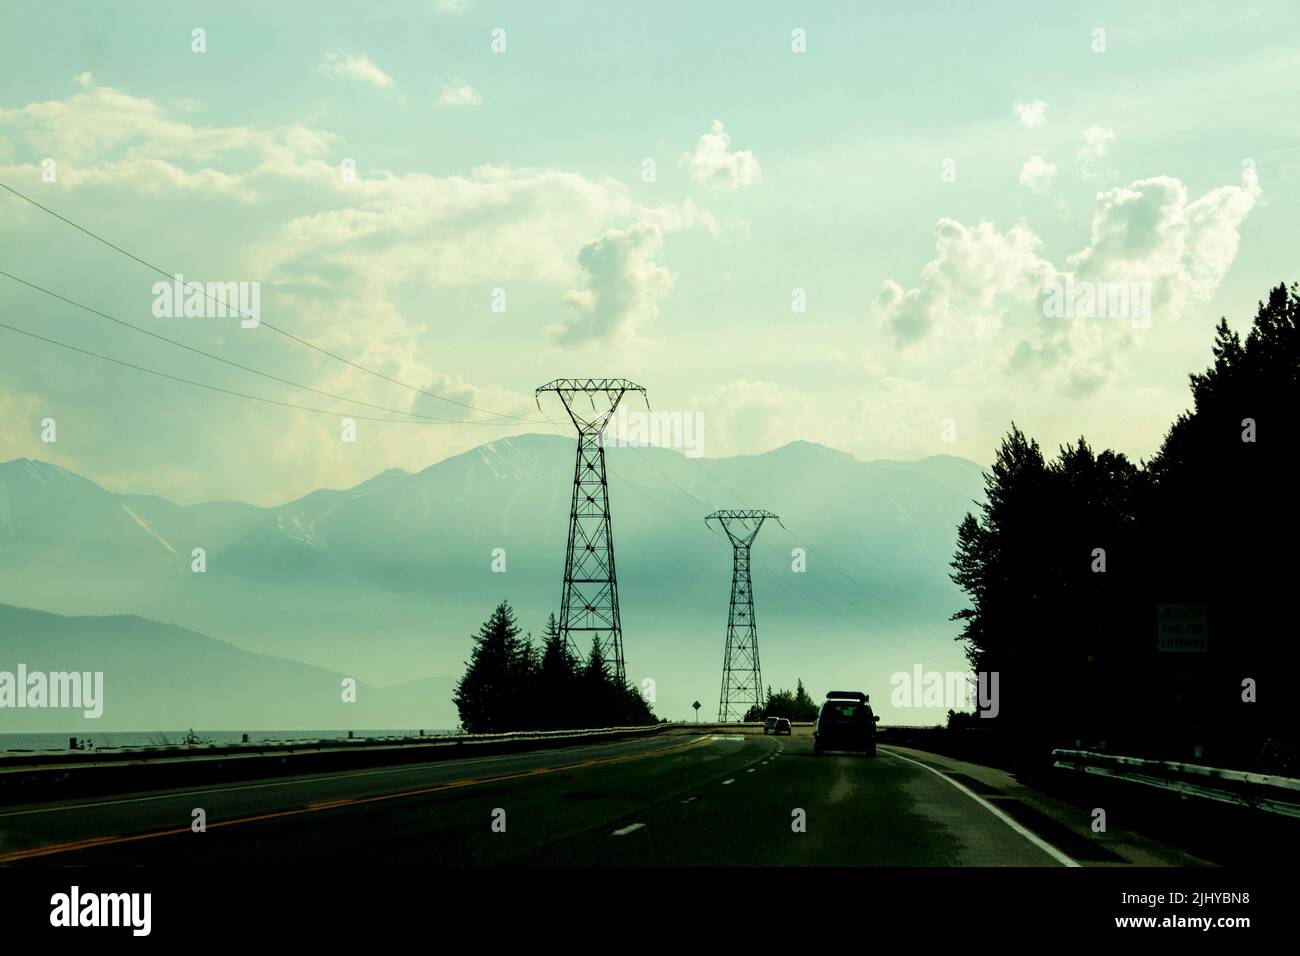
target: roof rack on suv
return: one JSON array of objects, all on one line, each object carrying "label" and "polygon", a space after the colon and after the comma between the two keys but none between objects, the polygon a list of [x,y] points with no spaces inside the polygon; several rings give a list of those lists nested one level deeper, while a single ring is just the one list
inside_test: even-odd
[{"label": "roof rack on suv", "polygon": [[826,696],[827,699],[854,699],[865,703],[869,701],[869,695],[860,692],[852,691],[829,691]]}]

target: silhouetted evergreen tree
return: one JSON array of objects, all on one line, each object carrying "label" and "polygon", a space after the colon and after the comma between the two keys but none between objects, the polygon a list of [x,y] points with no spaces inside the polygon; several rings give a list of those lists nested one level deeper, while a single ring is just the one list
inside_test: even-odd
[{"label": "silhouetted evergreen tree", "polygon": [[[1244,341],[1222,320],[1216,330],[1213,367],[1191,377],[1193,408],[1175,421],[1153,461],[1142,467],[1111,451],[1094,452],[1084,439],[1064,446],[1052,461],[1013,423],[985,477],[986,501],[960,523],[952,576],[972,604],[955,614],[972,668],[1000,673],[998,732],[1023,759],[1042,761],[1053,746],[1083,745],[1160,756],[1192,758],[1192,744],[1204,745],[1202,760],[1250,761],[1244,754],[1297,737],[1278,688],[1263,692],[1264,674],[1290,674],[1296,662],[1293,608],[1289,552],[1300,534],[1300,508],[1293,480],[1300,415],[1300,296],[1295,286],[1273,288]],[[1205,605],[1208,614],[1209,653],[1162,653],[1157,650],[1157,608],[1170,604]],[[1257,704],[1242,703],[1242,681],[1250,678],[1261,686]]]},{"label": "silhouetted evergreen tree", "polygon": [[819,706],[808,694],[800,678],[795,692],[782,689],[775,692],[768,686],[766,699],[763,705],[752,705],[742,719],[747,722],[762,721],[769,717],[784,717],[793,721],[807,722],[816,719]]},{"label": "silhouetted evergreen tree", "polygon": [[508,602],[503,601],[481,627],[475,638],[466,672],[458,683],[453,700],[458,709],[462,726],[470,733],[487,733],[518,729],[514,724],[518,717],[517,698],[523,687],[519,671],[522,654],[518,628]]},{"label": "silhouetted evergreen tree", "polygon": [[552,729],[576,726],[578,714],[575,709],[579,692],[577,662],[560,632],[557,620],[552,612],[547,620],[537,678],[537,691],[539,728]]},{"label": "silhouetted evergreen tree", "polygon": [[590,721],[587,726],[609,726],[618,723],[619,704],[617,691],[608,665],[600,648],[598,638],[593,638],[592,645],[581,674],[580,721]]},{"label": "silhouetted evergreen tree", "polygon": [[804,686],[801,679],[797,679],[797,686],[792,703],[792,720],[803,721],[811,721],[817,718],[819,706],[810,696]]},{"label": "silhouetted evergreen tree", "polygon": [[553,614],[548,619],[540,651],[533,645],[531,634],[521,639],[510,605],[504,601],[478,631],[466,672],[457,685],[454,700],[460,714],[462,726],[471,733],[542,729],[588,728],[655,723],[656,719],[650,706],[631,684],[618,685],[596,641],[586,662],[580,666],[565,643]]}]

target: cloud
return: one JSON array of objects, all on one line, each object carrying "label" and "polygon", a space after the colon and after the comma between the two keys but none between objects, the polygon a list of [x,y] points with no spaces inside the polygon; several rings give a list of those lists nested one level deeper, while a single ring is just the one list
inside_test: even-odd
[{"label": "cloud", "polygon": [[761,181],[762,176],[761,167],[751,151],[730,152],[731,138],[725,131],[721,121],[714,119],[709,132],[702,135],[693,153],[686,154],[682,160],[695,182],[732,190]]},{"label": "cloud", "polygon": [[1046,123],[1046,114],[1048,105],[1043,99],[1037,99],[1027,102],[1016,102],[1013,106],[1014,112],[1021,124],[1027,128],[1034,129],[1043,127]]},{"label": "cloud", "polygon": [[[12,109],[0,109],[0,138],[10,143],[9,158],[18,159],[17,143],[25,147],[29,164],[47,157],[56,158],[59,182],[64,186],[115,184],[153,194],[175,189],[224,194],[245,200],[256,197],[251,181],[258,172],[279,166],[294,165],[326,155],[337,143],[339,137],[295,123],[269,128],[242,126],[199,126],[178,114],[189,111],[195,101],[181,100],[170,110],[147,98],[136,97],[109,87],[97,86],[89,72],[74,78],[80,91],[65,99],[36,102]],[[230,172],[213,166],[230,157],[244,161],[249,153],[261,164],[253,169]],[[33,175],[34,165],[5,167],[5,174],[19,179]]]},{"label": "cloud", "polygon": [[1036,192],[1040,192],[1049,187],[1055,176],[1057,168],[1054,164],[1047,163],[1041,156],[1034,154],[1022,166],[1019,176],[1019,181],[1022,186]]},{"label": "cloud", "polygon": [[998,332],[1003,314],[1012,306],[1026,307],[1036,299],[1043,284],[1053,278],[1056,270],[1036,253],[1042,241],[1023,222],[1002,233],[990,221],[969,227],[945,217],[936,224],[936,257],[923,268],[921,286],[905,291],[894,280],[887,280],[873,306],[894,344],[905,347],[923,341],[936,332],[955,332],[959,324],[965,332],[986,338]]},{"label": "cloud", "polygon": [[705,447],[709,456],[725,456],[759,449],[767,450],[787,442],[792,434],[808,436],[809,424],[818,413],[817,403],[809,396],[796,389],[763,380],[738,379],[692,399],[690,405],[702,412],[704,425]]},{"label": "cloud", "polygon": [[[105,201],[126,207],[143,192],[187,191],[260,199],[254,211],[212,210],[240,228],[240,242],[230,247],[231,268],[259,278],[280,313],[305,334],[351,356],[368,354],[372,367],[418,382],[424,330],[419,313],[408,312],[412,289],[509,287],[510,293],[530,283],[551,286],[552,297],[568,289],[569,320],[553,332],[554,340],[571,347],[585,340],[621,339],[650,323],[673,278],[656,260],[666,235],[697,227],[717,235],[717,221],[693,201],[644,206],[624,182],[558,170],[485,165],[464,174],[442,176],[344,168],[347,148],[335,134],[294,123],[269,128],[200,126],[190,116],[107,87],[83,87],[64,100],[0,111],[0,162],[7,145],[17,166],[0,165],[0,174],[17,185],[37,181],[41,157],[58,155],[60,188],[93,185],[106,191]],[[339,391],[355,389],[364,397],[368,386],[349,380]]]},{"label": "cloud", "polygon": [[338,50],[325,53],[324,60],[317,71],[327,76],[346,79],[364,83],[380,89],[386,89],[393,85],[393,79],[363,54],[350,54]]},{"label": "cloud", "polygon": [[1242,185],[1216,188],[1190,203],[1186,187],[1177,179],[1163,175],[1142,180],[1098,194],[1089,246],[1069,258],[1069,264],[1078,277],[1094,281],[1152,283],[1154,299],[1172,319],[1183,316],[1189,308],[1210,300],[1237,254],[1240,224],[1253,207],[1261,192],[1257,181],[1250,179]]},{"label": "cloud", "polygon": [[1039,255],[1040,239],[1023,221],[1002,232],[987,221],[968,227],[945,217],[936,226],[936,254],[921,272],[920,285],[907,290],[892,279],[886,281],[872,308],[894,345],[906,351],[947,349],[947,355],[962,355],[966,364],[985,363],[990,376],[1009,372],[1045,377],[1069,395],[1087,394],[1115,375],[1140,341],[1132,321],[1115,317],[1067,319],[1046,316],[1043,304],[1046,284],[1084,283],[1131,287],[1135,283],[1148,284],[1151,293],[1149,318],[1157,327],[1183,319],[1212,298],[1237,253],[1240,226],[1260,195],[1259,183],[1250,177],[1240,186],[1219,187],[1190,202],[1186,187],[1176,179],[1160,175],[1098,194],[1088,245],[1069,257],[1061,268]]},{"label": "cloud", "polygon": [[1100,178],[1114,175],[1114,171],[1110,169],[1104,161],[1116,139],[1116,134],[1114,130],[1095,125],[1085,130],[1082,135],[1083,144],[1076,153],[1081,165],[1081,173],[1086,179]]},{"label": "cloud", "polygon": [[482,104],[483,96],[467,82],[458,78],[443,86],[437,98],[437,104],[444,107],[456,108],[465,107],[476,107]]},{"label": "cloud", "polygon": [[[490,289],[506,287],[513,315],[517,303],[554,302],[551,314],[517,337],[518,348],[535,350],[545,341],[544,322],[567,319],[554,334],[570,347],[585,340],[619,342],[649,327],[674,279],[659,258],[671,235],[697,227],[717,235],[714,216],[691,200],[647,205],[621,180],[556,169],[486,165],[447,176],[341,165],[361,149],[315,124],[290,120],[267,126],[218,126],[177,108],[170,97],[156,101],[99,85],[89,76],[62,99],[0,110],[0,180],[38,191],[41,159],[58,157],[58,188],[66,208],[92,220],[113,216],[113,236],[129,249],[147,249],[159,234],[159,214],[204,225],[191,236],[176,267],[202,278],[260,279],[266,316],[325,348],[400,380],[485,407],[532,417],[532,396],[482,381],[491,369],[465,369],[466,378],[448,376],[445,322],[476,323],[475,302],[488,319]],[[288,473],[297,490],[367,478],[374,461],[386,461],[414,469],[520,424],[469,428],[367,426],[365,455],[339,453],[337,420],[286,411],[285,427],[265,427],[264,408],[231,401],[230,415],[216,418],[207,439],[224,464],[211,472],[182,455],[176,482],[152,470],[157,489],[191,500],[233,494],[268,502],[283,498]],[[280,339],[235,333],[222,347],[266,351],[248,361],[314,387],[428,415],[475,417],[387,383]],[[166,430],[179,407],[208,421],[207,397],[135,375],[135,387],[120,400]],[[22,242],[22,221],[0,217],[0,232],[9,243]],[[253,205],[202,202],[211,193],[259,200]],[[31,382],[11,381],[0,395],[39,390],[36,374]],[[122,297],[101,304],[113,312],[130,309],[130,282]],[[247,388],[222,370],[213,369],[212,382]],[[315,405],[303,396],[267,388],[265,394]],[[164,205],[145,202],[145,190],[168,194]],[[22,411],[25,432],[42,406]],[[22,365],[31,353],[20,347],[12,364]],[[257,465],[284,463],[280,476]],[[225,335],[210,325],[200,334]]]},{"label": "cloud", "polygon": [[675,284],[674,274],[656,261],[663,248],[663,232],[657,224],[642,222],[622,230],[609,230],[599,239],[583,247],[577,258],[586,276],[586,288],[571,290],[564,295],[563,301],[574,309],[574,314],[568,321],[549,326],[547,331],[553,343],[566,348],[573,348],[596,342],[633,342],[659,313],[660,303]]}]

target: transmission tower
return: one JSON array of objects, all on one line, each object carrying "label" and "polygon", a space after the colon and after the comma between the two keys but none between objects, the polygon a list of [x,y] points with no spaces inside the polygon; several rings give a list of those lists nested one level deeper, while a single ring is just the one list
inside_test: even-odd
[{"label": "transmission tower", "polygon": [[770,518],[780,523],[779,517],[771,512],[760,510],[720,510],[706,517],[706,524],[715,519],[733,544],[733,570],[718,721],[742,720],[751,703],[762,707],[763,694],[750,570],[750,548],[765,520]]},{"label": "transmission tower", "polygon": [[[594,638],[620,686],[626,681],[604,452],[603,431],[626,392],[639,392],[645,399],[645,388],[623,379],[558,379],[536,389],[538,403],[543,392],[556,392],[578,432],[577,450],[560,613],[559,628],[572,652],[581,660],[587,657]],[[581,397],[589,401],[590,411],[580,408]]]}]

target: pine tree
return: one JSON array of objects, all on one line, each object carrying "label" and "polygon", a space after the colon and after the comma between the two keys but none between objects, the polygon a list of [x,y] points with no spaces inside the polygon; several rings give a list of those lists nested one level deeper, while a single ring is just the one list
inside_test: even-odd
[{"label": "pine tree", "polygon": [[503,601],[478,631],[464,677],[458,683],[453,700],[457,707],[462,725],[468,733],[484,733],[499,732],[509,729],[519,716],[512,705],[520,689],[518,674],[522,650],[519,639],[519,630],[508,602]]},{"label": "pine tree", "polygon": [[797,686],[793,702],[791,719],[799,721],[811,721],[817,718],[818,706],[808,693],[801,679],[797,679]]},{"label": "pine tree", "polygon": [[611,673],[600,648],[598,639],[593,638],[591,649],[581,675],[581,682],[579,722],[581,726],[592,727],[610,726],[614,721],[617,709],[617,702],[613,694],[614,688]]},{"label": "pine tree", "polygon": [[537,724],[543,728],[559,728],[576,726],[575,700],[579,691],[578,664],[560,631],[554,613],[548,616],[537,677]]}]

